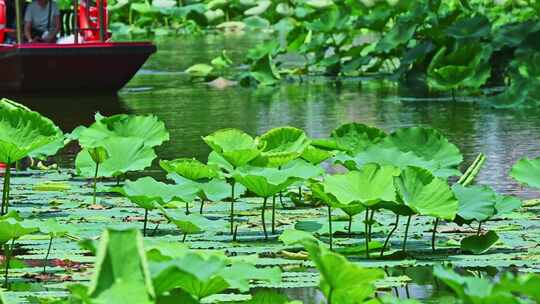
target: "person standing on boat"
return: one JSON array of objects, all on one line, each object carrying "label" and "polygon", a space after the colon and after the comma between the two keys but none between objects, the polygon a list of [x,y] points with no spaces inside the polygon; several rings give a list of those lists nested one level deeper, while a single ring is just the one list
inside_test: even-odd
[{"label": "person standing on boat", "polygon": [[24,18],[24,33],[25,37],[28,42],[39,42],[52,43],[56,42],[56,37],[60,30],[60,13],[57,4],[51,0],[35,0],[27,7]]}]

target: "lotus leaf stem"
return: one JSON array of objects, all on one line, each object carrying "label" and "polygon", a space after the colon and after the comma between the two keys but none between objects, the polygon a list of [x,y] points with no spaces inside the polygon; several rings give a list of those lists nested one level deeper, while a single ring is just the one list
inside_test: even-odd
[{"label": "lotus leaf stem", "polygon": [[156,233],[160,225],[160,222],[158,222],[154,228],[152,232],[151,236],[155,236]]},{"label": "lotus leaf stem", "polygon": [[369,221],[369,230],[368,232],[369,240],[371,243],[372,237],[372,232],[373,220],[375,212],[375,210],[372,210],[371,213]]},{"label": "lotus leaf stem", "polygon": [[263,201],[263,205],[261,215],[263,231],[264,231],[265,240],[268,240],[268,237],[266,229],[265,218],[265,212],[267,201],[268,198],[266,196]]},{"label": "lotus leaf stem", "polygon": [[148,215],[148,209],[145,209],[144,219],[143,230],[143,236],[146,236],[147,225]]},{"label": "lotus leaf stem", "polygon": [[3,193],[1,211],[1,215],[7,214],[9,205],[10,189],[10,184],[11,172],[10,167],[11,169],[11,163],[7,163],[4,175],[3,189]]},{"label": "lotus leaf stem", "polygon": [[328,214],[329,232],[329,238],[330,250],[333,250],[333,238],[332,221],[332,215],[331,206],[329,205],[327,206],[328,210]]},{"label": "lotus leaf stem", "polygon": [[12,239],[11,245],[5,245],[4,256],[5,254],[5,264],[6,264],[5,268],[4,283],[4,287],[8,288],[8,273],[10,265],[10,261],[12,257],[12,253],[13,253],[15,239]]},{"label": "lotus leaf stem", "polygon": [[235,182],[233,179],[231,182],[231,195],[230,214],[230,234],[233,235],[234,233],[234,204],[235,200],[234,198],[235,186]]},{"label": "lotus leaf stem", "polygon": [[190,214],[189,205],[189,203],[187,202],[185,202],[185,207],[186,209],[185,214],[188,215]]},{"label": "lotus leaf stem", "polygon": [[479,236],[481,234],[482,222],[480,221],[478,226],[477,235]]},{"label": "lotus leaf stem", "polygon": [[273,195],[272,204],[272,234],[275,234],[275,205],[276,199],[275,201],[276,197],[274,196]]},{"label": "lotus leaf stem", "polygon": [[300,185],[298,188],[298,193],[299,201],[302,202],[303,198],[302,192],[302,188]]},{"label": "lotus leaf stem", "polygon": [[369,259],[369,238],[368,229],[369,213],[369,209],[366,209],[365,214],[365,219],[364,223],[365,229],[365,234],[366,258]]},{"label": "lotus leaf stem", "polygon": [[381,250],[380,257],[383,257],[384,253],[385,250],[388,244],[390,239],[393,234],[397,229],[399,222],[399,220],[400,216],[396,214],[396,220],[394,226],[388,235]]},{"label": "lotus leaf stem", "polygon": [[412,217],[412,215],[410,215],[407,220],[405,233],[404,238],[404,240],[402,246],[402,251],[405,251],[406,247],[406,246],[408,235],[410,224]]},{"label": "lotus leaf stem", "polygon": [[203,209],[205,201],[204,199],[201,199],[200,212],[201,216],[203,213]]},{"label": "lotus leaf stem", "polygon": [[353,216],[349,214],[348,229],[348,238],[351,238],[352,236],[352,226]]},{"label": "lotus leaf stem", "polygon": [[95,206],[96,202],[97,186],[97,181],[99,166],[99,162],[96,162],[95,172],[93,182],[93,203]]},{"label": "lotus leaf stem", "polygon": [[186,240],[187,236],[187,232],[184,232],[182,240],[183,244]]},{"label": "lotus leaf stem", "polygon": [[46,273],[46,268],[48,259],[52,245],[53,240],[53,236],[50,236],[50,238],[46,255],[43,261],[43,273]]},{"label": "lotus leaf stem", "polygon": [[282,197],[283,195],[282,196],[282,191],[279,192],[279,197],[280,203],[282,207],[283,208],[285,209],[286,207],[283,201]]},{"label": "lotus leaf stem", "polygon": [[439,218],[436,218],[435,220],[433,229],[432,234],[432,238],[431,243],[432,247],[432,251],[435,252],[436,248],[435,247],[436,236],[437,228],[439,222]]},{"label": "lotus leaf stem", "polygon": [[332,304],[332,299],[333,289],[331,288],[329,288],[327,302],[327,304]]}]

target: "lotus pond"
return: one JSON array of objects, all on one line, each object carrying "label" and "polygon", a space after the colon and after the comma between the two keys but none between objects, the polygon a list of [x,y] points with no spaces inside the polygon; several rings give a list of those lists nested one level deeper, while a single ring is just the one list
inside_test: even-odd
[{"label": "lotus pond", "polygon": [[[1,101],[0,114],[2,129],[0,161],[13,164],[9,175],[4,174],[3,216],[0,220],[3,253],[4,285],[2,302],[15,303],[335,303],[539,303],[540,239],[538,191],[540,184],[540,111],[495,110],[468,101],[454,102],[446,98],[435,98],[382,81],[346,81],[338,83],[317,77],[273,87],[248,88],[233,86],[220,89],[205,83],[193,84],[183,71],[193,63],[218,57],[224,45],[232,59],[244,57],[245,49],[260,42],[258,37],[211,35],[203,37],[161,40],[158,52],[117,97],[65,97],[8,96],[29,108],[7,100]],[[27,156],[47,159],[30,165]]]}]

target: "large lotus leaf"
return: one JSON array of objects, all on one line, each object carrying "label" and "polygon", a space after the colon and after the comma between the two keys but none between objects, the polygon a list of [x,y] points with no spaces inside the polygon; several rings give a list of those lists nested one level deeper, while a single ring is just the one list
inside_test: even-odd
[{"label": "large lotus leaf", "polygon": [[245,166],[240,168],[235,171],[233,176],[236,181],[244,186],[249,190],[261,197],[270,197],[284,190],[298,179],[294,174],[294,170],[286,169]]},{"label": "large lotus leaf", "polygon": [[195,159],[177,159],[172,161],[162,160],[160,161],[160,165],[166,172],[171,173],[175,173],[186,178],[191,180],[196,181],[204,179],[211,179],[217,177],[219,173],[217,166],[207,165]]},{"label": "large lotus leaf", "polygon": [[270,130],[258,138],[261,146],[261,153],[258,159],[255,159],[254,162],[263,164],[264,166],[275,167],[280,167],[295,159],[299,158],[310,143],[310,141],[304,131],[293,127],[281,127]]},{"label": "large lotus leaf", "polygon": [[490,188],[486,186],[470,186],[466,187],[459,184],[454,184],[452,187],[452,191],[459,202],[459,206],[457,214],[459,217],[466,221],[470,221],[475,220],[479,222],[487,220],[494,216],[496,212],[495,206],[497,197],[495,192]]},{"label": "large lotus leaf", "polygon": [[466,39],[473,38],[480,39],[489,36],[491,32],[491,23],[487,17],[480,15],[472,17],[459,19],[446,29],[446,32],[448,35],[457,39]]},{"label": "large lotus leaf", "polygon": [[395,178],[395,185],[399,196],[405,205],[409,207],[418,214],[428,216],[432,216],[443,219],[450,220],[454,219],[458,210],[459,204],[446,181],[435,177],[425,170],[417,167],[410,167],[403,170],[400,176]]},{"label": "large lotus leaf", "polygon": [[321,166],[312,164],[308,162],[301,159],[296,159],[283,166],[281,170],[290,176],[302,180],[306,180],[316,178],[324,174],[325,170]]},{"label": "large lotus leaf", "polygon": [[407,43],[410,41],[414,34],[418,25],[414,20],[399,20],[392,28],[391,30],[384,34],[380,41],[378,43],[375,49],[378,52],[389,53],[399,46]]},{"label": "large lotus leaf", "polygon": [[279,281],[281,277],[281,271],[277,268],[267,268],[259,269],[244,262],[236,262],[229,266],[228,260],[222,256],[212,255],[206,255],[194,252],[190,252],[182,257],[167,261],[158,263],[151,263],[150,267],[155,288],[158,294],[177,288],[181,288],[198,300],[208,296],[230,288],[239,289],[243,291],[249,290],[249,279],[259,279],[275,283]]},{"label": "large lotus leaf", "polygon": [[145,116],[121,114],[105,117],[97,113],[95,116],[95,122],[89,127],[80,129],[75,132],[81,146],[87,148],[103,146],[102,142],[111,137],[133,137],[141,139],[146,147],[154,147],[160,145],[165,141],[169,140],[169,134],[163,122],[153,115]]},{"label": "large lotus leaf", "polygon": [[[145,146],[143,139],[132,137],[110,137],[101,141],[101,145],[107,152],[109,157],[99,164],[98,176],[103,177],[109,177],[118,176],[127,172],[142,170],[150,166],[156,155],[153,148]],[[83,149],[76,157],[75,163],[78,175],[89,177],[93,177],[95,173],[95,169],[96,165],[91,156],[89,149]]]},{"label": "large lotus leaf", "polygon": [[190,202],[194,200],[199,190],[198,184],[192,182],[180,184],[167,184],[157,181],[151,177],[144,177],[134,181],[126,181],[122,187],[115,187],[111,188],[111,191],[120,193],[126,197],[132,202],[145,209],[153,209],[157,207],[156,204],[162,205],[175,200]]},{"label": "large lotus leaf", "polygon": [[328,151],[321,149],[318,148],[312,145],[308,145],[310,146],[307,146],[303,153],[302,152],[301,158],[307,161],[312,164],[317,165],[328,159],[332,157],[332,153]]},{"label": "large lotus leaf", "polygon": [[350,170],[356,170],[366,164],[373,163],[384,165],[394,166],[403,169],[409,166],[420,167],[429,171],[434,175],[438,177],[445,178],[461,174],[457,169],[441,168],[435,160],[428,161],[423,159],[411,151],[409,152],[404,152],[395,147],[385,147],[379,144],[367,148],[365,151],[360,152],[354,156],[351,156],[344,153],[338,153],[334,159],[334,161],[343,165]]},{"label": "large lotus leaf", "polygon": [[13,163],[25,157],[44,149],[49,144],[56,142],[63,137],[61,130],[50,120],[36,112],[31,110],[24,106],[7,99],[0,99],[0,162],[7,163]]},{"label": "large lotus leaf", "polygon": [[235,167],[239,167],[245,165],[254,159],[259,156],[261,147],[259,147],[257,141],[243,131],[235,129],[222,129],[224,130],[219,130],[203,138],[203,139],[212,149],[214,151],[225,159],[229,163]]},{"label": "large lotus leaf", "polygon": [[[143,239],[141,234],[137,229],[123,230],[106,229],[103,233],[101,237],[95,264],[95,270],[88,294],[94,299],[103,299],[119,298],[123,295],[129,298],[129,288],[134,289],[130,291],[140,296],[135,303],[146,303],[155,296],[153,285],[150,277],[145,253],[143,247]],[[102,301],[97,301],[97,303],[105,303]],[[119,295],[113,296],[118,293]]]},{"label": "large lotus leaf", "polygon": [[525,158],[521,159],[511,168],[510,176],[521,183],[525,184],[532,187],[540,188],[540,158],[531,159]]},{"label": "large lotus leaf", "polygon": [[[200,182],[196,182],[196,184],[200,190],[198,195],[201,199],[213,201],[220,201],[231,196],[232,192],[231,185],[224,180],[219,178],[215,178],[208,181]],[[166,177],[174,181],[178,184],[186,184],[193,183],[192,181],[175,173],[169,174]],[[246,189],[243,185],[239,184],[235,184],[235,188],[234,191],[235,197],[239,197],[245,193]]]},{"label": "large lotus leaf", "polygon": [[321,290],[331,303],[352,304],[364,303],[368,298],[373,297],[376,290],[374,282],[384,277],[384,271],[377,269],[372,269],[364,268],[356,264],[349,262],[345,257],[333,252],[313,241],[305,238],[301,242],[309,253],[310,258],[315,264],[321,275],[319,286]]},{"label": "large lotus leaf", "polygon": [[13,211],[1,217],[0,218],[0,244],[4,244],[11,240],[17,239],[25,235],[33,233],[39,231],[38,227],[35,222],[22,220],[15,211]]},{"label": "large lotus leaf", "polygon": [[337,148],[354,154],[366,149],[370,146],[381,141],[382,139],[386,137],[386,133],[377,128],[354,122],[342,125],[333,131],[331,136],[336,142]]},{"label": "large lotus leaf", "polygon": [[166,218],[181,230],[182,233],[189,234],[193,234],[198,233],[209,230],[217,230],[221,228],[225,227],[225,222],[218,220],[209,220],[205,217],[200,215],[194,214],[186,215],[184,210],[168,210],[161,206],[158,207]]},{"label": "large lotus leaf", "polygon": [[368,164],[357,171],[351,171],[345,174],[340,174],[328,176],[322,183],[326,192],[333,195],[342,205],[349,205],[355,202],[359,202],[368,207],[372,206],[382,201],[396,201],[396,193],[394,185],[394,178],[399,175],[400,170],[392,166],[380,166],[376,164]]},{"label": "large lotus leaf", "polygon": [[522,204],[522,201],[518,198],[513,196],[497,195],[496,196],[496,201],[495,205],[496,213],[498,216],[506,214],[520,208]]},{"label": "large lotus leaf", "polygon": [[436,54],[432,60],[428,68],[428,84],[435,89],[444,90],[457,89],[463,87],[477,89],[486,82],[490,75],[491,71],[488,62],[492,51],[491,47],[476,43],[468,43],[470,44],[460,45],[452,52],[448,53],[446,47],[442,47]]},{"label": "large lotus leaf", "polygon": [[[383,147],[395,147],[404,153],[411,152],[427,162],[435,162],[429,166],[435,165],[436,169],[429,167],[427,169],[435,173],[438,171],[444,173],[447,169],[449,173],[456,174],[456,167],[462,162],[463,158],[458,148],[453,144],[449,142],[447,138],[435,129],[431,128],[415,127],[409,128],[400,128],[384,139]],[[436,174],[439,175],[444,175],[446,174]],[[424,167],[423,165],[418,167]]]}]

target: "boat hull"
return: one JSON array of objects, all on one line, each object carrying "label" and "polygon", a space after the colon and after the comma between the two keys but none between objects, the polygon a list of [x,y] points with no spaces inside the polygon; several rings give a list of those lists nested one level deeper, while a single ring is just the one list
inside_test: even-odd
[{"label": "boat hull", "polygon": [[152,53],[156,52],[156,47],[150,43],[129,43],[122,43],[68,44],[64,45],[54,44],[28,44],[12,46],[0,46],[0,91],[7,92],[29,92],[52,91],[59,93],[65,91],[80,90],[92,92],[99,94],[118,91],[132,78]]}]

